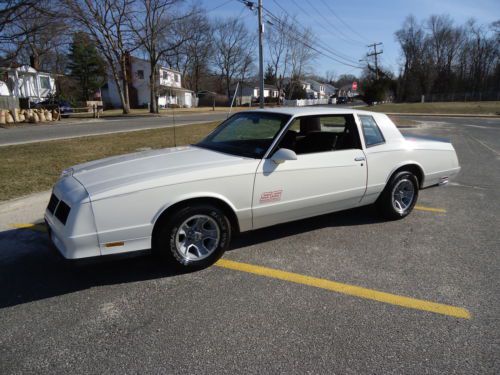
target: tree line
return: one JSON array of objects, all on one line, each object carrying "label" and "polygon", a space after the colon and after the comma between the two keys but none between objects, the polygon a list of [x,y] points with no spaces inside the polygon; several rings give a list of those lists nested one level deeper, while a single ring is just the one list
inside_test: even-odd
[{"label": "tree line", "polygon": [[413,16],[407,17],[400,29],[396,31],[395,37],[401,48],[401,64],[399,76],[396,81],[397,98],[402,101],[408,101],[419,100],[421,95],[442,94],[450,94],[467,92],[472,94],[479,93],[500,92],[500,20],[488,25],[481,25],[471,19],[463,25],[456,25],[448,15],[432,15],[421,23]]},{"label": "tree line", "polygon": [[[256,72],[255,59],[257,40],[256,30],[247,29],[242,17],[210,17],[209,10],[180,0],[7,0],[0,9],[0,65],[6,66],[18,63],[29,64],[38,69],[65,76],[70,75],[78,82],[78,88],[67,83],[61,91],[78,92],[80,99],[85,100],[110,77],[117,87],[124,113],[130,113],[130,98],[131,76],[127,69],[127,59],[131,53],[150,62],[151,74],[148,78],[150,89],[150,111],[158,112],[159,80],[158,65],[166,65],[181,72],[184,80],[183,86],[196,92],[208,89],[229,95],[235,81],[245,82],[254,77]],[[290,75],[299,79],[307,73],[315,55],[297,39],[298,30],[291,26],[293,20],[285,19],[265,32],[273,75],[273,83],[283,88],[284,77]],[[306,40],[313,39],[312,32],[308,29]]]},{"label": "tree line", "polygon": [[205,9],[195,5],[189,5],[181,0],[44,0],[39,1],[9,0],[0,11],[0,57],[2,66],[18,63],[29,64],[38,69],[62,75],[69,74],[78,80],[82,99],[87,99],[93,88],[100,87],[110,77],[117,87],[124,113],[130,112],[129,92],[132,76],[127,70],[127,58],[132,54],[149,61],[152,73],[149,77],[151,112],[158,112],[159,78],[159,65],[167,65],[183,74],[186,87],[198,92],[212,76],[218,77],[219,87],[228,93],[234,79],[246,79],[253,71],[253,55],[255,51],[254,32],[247,29],[240,18],[209,18]]}]

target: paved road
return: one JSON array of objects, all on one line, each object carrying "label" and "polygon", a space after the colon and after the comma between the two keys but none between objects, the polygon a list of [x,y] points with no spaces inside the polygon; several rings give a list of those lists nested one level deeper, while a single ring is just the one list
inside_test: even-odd
[{"label": "paved road", "polygon": [[[11,145],[51,140],[112,133],[134,131],[159,128],[172,127],[174,123],[179,126],[189,124],[213,121],[220,121],[226,118],[228,114],[223,112],[205,112],[207,113],[189,114],[185,114],[179,113],[174,116],[148,117],[103,118],[101,119],[84,119],[80,121],[74,119],[42,125],[27,125],[22,127],[6,129],[7,128],[0,128],[0,147]],[[349,107],[352,105],[360,105],[360,101],[349,105],[339,105],[334,107]]]},{"label": "paved road", "polygon": [[[30,125],[11,129],[0,128],[0,146],[67,138],[73,138],[83,136],[122,132],[169,127],[172,127],[174,119],[170,116],[163,116],[159,117],[136,117],[83,120],[81,122],[67,121],[60,123],[53,123],[46,125]],[[175,116],[175,125],[181,125],[213,121],[219,121],[227,117],[227,113],[215,112],[216,113],[193,114],[179,114]]]},{"label": "paved road", "polygon": [[450,138],[457,149],[463,172],[449,187],[427,189],[420,192],[419,205],[441,211],[418,210],[402,221],[382,222],[371,208],[362,208],[270,228],[239,236],[223,259],[281,270],[468,309],[472,319],[462,319],[375,301],[318,288],[215,266],[200,272],[181,275],[148,256],[69,263],[61,260],[49,251],[44,233],[30,230],[9,230],[0,233],[0,373],[218,373],[429,374],[500,374],[500,236],[500,189],[500,124],[499,120],[437,119],[432,117],[427,127],[411,129],[407,132]]}]

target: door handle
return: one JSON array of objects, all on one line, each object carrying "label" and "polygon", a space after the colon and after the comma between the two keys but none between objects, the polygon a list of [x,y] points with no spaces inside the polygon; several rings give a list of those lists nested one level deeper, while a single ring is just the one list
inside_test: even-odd
[{"label": "door handle", "polygon": [[365,161],[365,157],[363,156],[358,156],[360,157],[355,157],[354,161],[359,161],[357,162],[361,161]]}]

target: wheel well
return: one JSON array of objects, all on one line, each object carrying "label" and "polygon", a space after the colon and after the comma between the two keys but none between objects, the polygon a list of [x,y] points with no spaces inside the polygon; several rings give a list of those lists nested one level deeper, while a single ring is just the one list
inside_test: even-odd
[{"label": "wheel well", "polygon": [[413,173],[417,178],[420,188],[422,187],[424,176],[424,174],[422,170],[418,165],[414,164],[409,164],[402,166],[393,172],[391,176],[389,177],[391,178],[397,173],[403,171],[408,171]]},{"label": "wheel well", "polygon": [[199,204],[210,204],[215,206],[222,210],[230,221],[231,227],[234,233],[238,233],[240,228],[239,227],[239,223],[236,215],[232,208],[228,204],[222,200],[217,198],[207,197],[201,197],[199,198],[194,198],[178,202],[167,208],[162,212],[155,222],[152,235],[153,241],[161,223],[169,217],[171,213],[190,205]]}]

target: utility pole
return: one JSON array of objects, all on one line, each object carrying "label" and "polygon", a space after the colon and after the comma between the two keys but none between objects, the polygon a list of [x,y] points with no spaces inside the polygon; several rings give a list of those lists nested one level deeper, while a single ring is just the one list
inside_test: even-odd
[{"label": "utility pole", "polygon": [[378,55],[383,53],[383,51],[381,51],[377,52],[377,46],[383,44],[381,42],[377,43],[374,43],[367,46],[368,48],[372,48],[375,50],[371,53],[366,55],[369,57],[374,56],[375,68],[376,77],[377,81],[379,79],[378,60]]},{"label": "utility pole", "polygon": [[262,0],[259,0],[258,5],[258,11],[259,33],[259,86],[260,108],[264,108],[264,78],[263,55],[263,38],[264,28],[262,18]]}]

